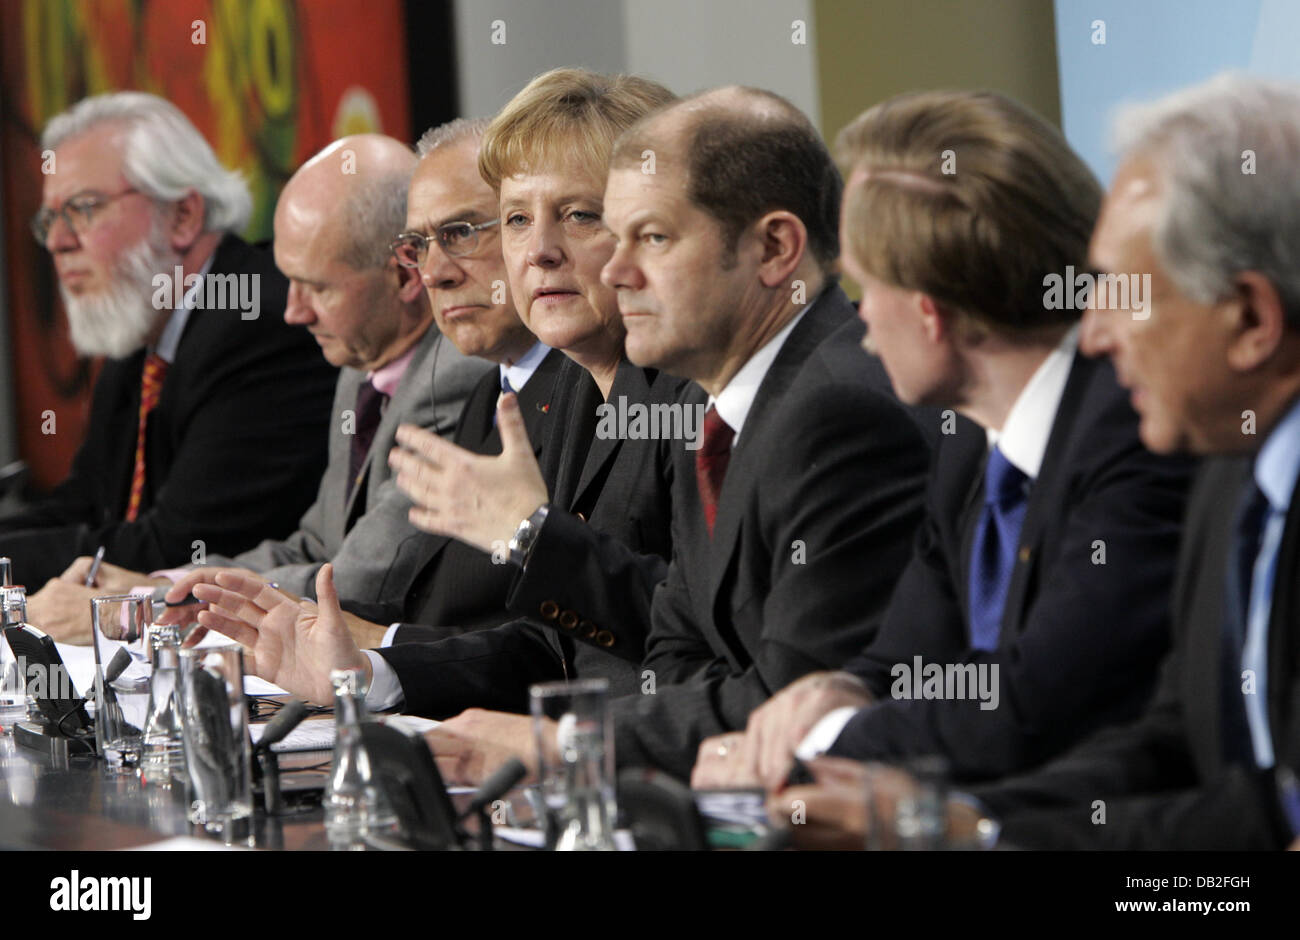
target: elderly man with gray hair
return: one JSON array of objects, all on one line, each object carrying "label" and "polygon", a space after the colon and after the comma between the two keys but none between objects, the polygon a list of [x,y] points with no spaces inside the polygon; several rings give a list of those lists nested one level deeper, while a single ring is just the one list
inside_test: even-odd
[{"label": "elderly man with gray hair", "polygon": [[[344,605],[365,614],[400,603],[424,559],[412,550],[420,535],[407,519],[411,503],[393,484],[387,458],[399,425],[410,423],[450,437],[471,392],[490,367],[489,361],[462,352],[440,332],[420,271],[400,264],[389,244],[405,225],[408,193],[418,157],[409,145],[380,134],[361,134],[336,140],[306,162],[286,184],[276,205],[274,249],[277,265],[290,281],[284,321],[308,330],[331,365],[341,366],[329,428],[329,459],[314,503],[288,538],[270,539],[234,557],[212,555],[195,571],[157,571],[158,597],[175,582],[185,595],[200,580],[211,580],[218,569],[237,568],[277,584],[285,592],[314,599],[316,574],[326,562],[333,562],[336,588]],[[101,586],[130,591],[150,581],[145,574],[101,566]],[[351,621],[358,639],[379,645],[383,630],[366,632],[366,622],[355,616]],[[83,557],[64,576],[80,583],[92,560]]]},{"label": "elderly man with gray hair", "polygon": [[[1086,354],[1109,356],[1139,415],[1142,442],[1155,453],[1189,452],[1207,456],[1191,494],[1173,603],[1174,643],[1152,702],[1138,721],[1101,732],[1039,770],[973,791],[1001,825],[1001,839],[1024,848],[1280,849],[1294,842],[1300,828],[1300,547],[1300,264],[1300,86],[1229,75],[1124,113],[1118,123],[1122,158],[1091,240],[1091,262],[1101,274],[1149,280],[1152,302],[1143,309],[1097,292],[1084,318],[1080,342]],[[773,813],[802,798],[821,845],[862,841],[864,768],[838,761],[815,769],[817,785],[787,789],[769,804]],[[952,807],[960,831],[975,821],[975,813],[966,805]],[[979,830],[987,836],[997,827],[987,815]]]},{"label": "elderly man with gray hair", "polygon": [[310,502],[325,462],[326,429],[336,373],[320,356],[308,336],[282,322],[287,287],[268,252],[251,247],[234,234],[248,223],[251,197],[241,176],[223,167],[204,138],[178,109],[159,97],[138,92],[118,92],[85,99],[48,122],[41,144],[52,155],[32,233],[51,252],[74,346],[82,356],[106,358],[96,381],[87,431],[67,478],[46,498],[0,519],[0,555],[12,556],[16,579],[33,588],[47,584],[28,604],[29,619],[36,625],[70,623],[72,636],[54,629],[55,638],[88,640],[87,596],[100,591],[54,579],[78,556],[104,549],[107,561],[141,571],[183,564],[212,552],[237,553],[268,537],[287,535]]}]

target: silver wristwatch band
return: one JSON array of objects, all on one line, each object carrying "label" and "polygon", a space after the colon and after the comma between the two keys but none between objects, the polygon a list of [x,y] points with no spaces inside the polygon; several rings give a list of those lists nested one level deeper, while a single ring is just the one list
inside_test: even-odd
[{"label": "silver wristwatch band", "polygon": [[520,523],[508,544],[510,560],[522,567],[526,567],[527,563],[549,510],[549,502],[541,506],[530,516]]}]

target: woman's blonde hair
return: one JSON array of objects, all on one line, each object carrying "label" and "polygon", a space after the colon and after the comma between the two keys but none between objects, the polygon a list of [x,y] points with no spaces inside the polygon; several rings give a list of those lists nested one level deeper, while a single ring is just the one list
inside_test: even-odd
[{"label": "woman's blonde hair", "polygon": [[479,171],[486,182],[497,190],[505,177],[532,171],[555,160],[558,155],[577,163],[602,180],[606,175],[613,142],[623,131],[645,115],[677,99],[673,93],[655,81],[627,75],[603,75],[583,69],[559,68],[535,77],[493,118],[484,135],[479,156]]}]

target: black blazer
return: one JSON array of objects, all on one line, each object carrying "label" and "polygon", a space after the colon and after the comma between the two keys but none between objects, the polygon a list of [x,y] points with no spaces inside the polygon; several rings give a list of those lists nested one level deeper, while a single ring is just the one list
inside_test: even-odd
[{"label": "black blazer", "polygon": [[[551,410],[555,418],[543,455],[542,470],[551,492],[551,510],[532,555],[513,610],[538,614],[535,620],[516,620],[490,629],[439,639],[440,633],[406,625],[398,629],[395,646],[378,651],[392,665],[402,685],[406,712],[441,718],[471,706],[526,712],[529,684],[566,678],[606,677],[615,696],[638,689],[643,635],[637,610],[647,606],[653,586],[664,573],[670,553],[672,452],[683,448],[680,441],[596,437],[597,408],[604,401],[592,378],[575,363],[564,363]],[[625,361],[619,365],[609,400],[668,405],[677,399],[684,382],[650,369],[640,369]],[[612,599],[602,573],[611,570],[635,572],[630,590],[639,596]],[[612,611],[632,611],[625,622]]]},{"label": "black blazer", "polygon": [[[398,633],[410,639],[405,623],[436,625],[438,637],[458,634],[469,629],[501,623],[507,616],[505,601],[512,575],[509,565],[449,536],[417,532],[408,535],[398,549],[379,596],[392,600],[382,604],[343,603],[346,608],[377,623],[404,622]],[[562,366],[567,360],[560,351],[550,350],[517,394],[525,427],[538,459],[543,460]],[[495,455],[501,452],[501,440],[494,416],[501,389],[499,369],[493,368],[478,382],[465,405],[452,440],[461,447],[479,454]]]},{"label": "black blazer", "polygon": [[[853,716],[830,753],[871,761],[942,753],[957,780],[988,779],[1041,763],[1099,727],[1134,718],[1148,700],[1169,641],[1169,601],[1192,461],[1154,456],[1140,444],[1137,418],[1108,361],[1075,356],[1052,427],[1040,471],[1031,489],[996,650],[970,649],[969,576],[974,532],[982,510],[987,441],[985,430],[965,420],[941,443],[929,493],[927,519],[876,640],[844,668],[863,678],[878,702]],[[984,709],[972,689],[958,700],[907,698],[911,682],[892,670],[901,663],[914,673],[916,656],[925,664],[972,664],[990,677],[997,666],[996,708]]]},{"label": "black blazer", "polygon": [[[1250,479],[1252,460],[1244,458],[1219,458],[1205,461],[1192,492],[1174,596],[1174,648],[1163,664],[1154,700],[1137,721],[1103,731],[1038,771],[974,791],[1004,822],[1003,838],[1011,843],[1034,848],[1205,849],[1281,849],[1293,839],[1279,803],[1276,774],[1225,756],[1243,745],[1241,740],[1226,741],[1222,719],[1224,588],[1237,507]],[[1300,772],[1300,499],[1292,499],[1279,552],[1269,631],[1268,709],[1277,763]],[[1105,825],[1096,823],[1098,802],[1104,803]],[[1240,668],[1233,665],[1234,682],[1239,682]]]},{"label": "black blazer", "polygon": [[34,589],[62,572],[73,559],[105,545],[107,561],[138,571],[190,564],[202,541],[203,551],[232,556],[266,539],[288,536],[314,498],[327,458],[327,431],[337,371],[323,359],[308,331],[283,322],[287,285],[268,252],[227,234],[214,255],[211,274],[259,274],[260,311],[257,319],[243,320],[239,310],[192,310],[146,430],[147,474],[140,513],[135,523],[124,522],[133,470],[144,350],[120,360],[106,360],[96,382],[87,432],[67,477],[47,499],[0,520],[0,554],[13,556],[16,577]]},{"label": "black blazer", "polygon": [[[851,302],[833,285],[810,307],[788,337],[762,382],[734,447],[721,493],[713,538],[706,529],[696,482],[693,451],[676,454],[673,500],[673,561],[666,580],[655,592],[645,668],[651,675],[637,694],[613,703],[617,761],[622,765],[655,765],[684,778],[688,775],[704,736],[744,727],[750,711],[788,683],[813,670],[836,668],[872,638],[891,588],[905,565],[921,514],[928,451],[916,422],[894,397],[880,363],[860,350],[862,331]],[[693,386],[685,400],[704,404],[704,392]]]}]

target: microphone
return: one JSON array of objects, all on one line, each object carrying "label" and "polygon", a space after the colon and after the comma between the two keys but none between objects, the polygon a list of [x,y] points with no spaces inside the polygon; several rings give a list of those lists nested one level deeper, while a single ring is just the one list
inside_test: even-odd
[{"label": "microphone", "polygon": [[285,810],[280,783],[280,772],[277,754],[272,750],[272,746],[285,738],[301,723],[308,713],[307,705],[302,700],[292,699],[283,705],[273,718],[265,725],[262,735],[254,750],[262,791],[264,809],[269,816],[281,815]]},{"label": "microphone", "polygon": [[[111,691],[110,686],[132,662],[132,658],[124,647],[119,647],[114,655],[104,670],[104,683],[107,697],[116,702],[116,695]],[[96,701],[96,691],[92,685],[87,696],[88,701]]]},{"label": "microphone", "polygon": [[479,812],[506,793],[524,778],[528,772],[526,766],[516,758],[512,758],[495,772],[480,786],[471,799],[466,810],[459,817],[462,821]]},{"label": "microphone", "polygon": [[307,706],[302,700],[292,699],[283,705],[271,720],[267,722],[256,748],[259,751],[269,751],[274,744],[280,742],[304,720],[308,712]]},{"label": "microphone", "polygon": [[471,816],[478,816],[477,833],[479,850],[490,851],[493,846],[493,828],[491,819],[487,811],[488,806],[507,792],[527,775],[527,768],[518,758],[511,758],[496,771],[480,786],[471,799],[466,810],[458,816],[461,822]]},{"label": "microphone", "polygon": [[119,647],[107,666],[105,670],[105,684],[112,684],[130,664],[132,660],[131,656],[125,648]]}]

